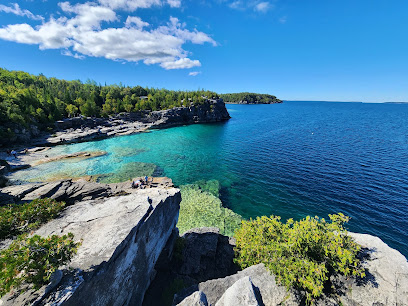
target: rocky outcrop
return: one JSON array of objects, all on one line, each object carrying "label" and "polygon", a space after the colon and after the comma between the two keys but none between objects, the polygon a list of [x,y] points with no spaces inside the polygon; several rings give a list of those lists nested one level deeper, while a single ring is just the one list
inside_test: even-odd
[{"label": "rocky outcrop", "polygon": [[32,139],[39,136],[40,134],[39,128],[35,125],[30,125],[28,128],[21,125],[14,123],[12,123],[2,127],[5,130],[9,130],[9,137],[0,137],[0,147],[3,146],[8,146],[13,143],[27,143],[31,142]]},{"label": "rocky outcrop", "polygon": [[53,135],[43,134],[36,138],[30,141],[30,145],[52,145],[75,142],[83,142],[115,136],[120,136],[143,132],[150,128],[162,128],[188,124],[218,122],[228,120],[230,117],[222,99],[217,100],[209,99],[199,105],[192,105],[189,107],[176,107],[171,109],[158,111],[142,111],[130,113],[123,113],[107,118],[100,118],[80,117],[64,119],[55,123],[55,132]]},{"label": "rocky outcrop", "polygon": [[198,123],[204,123],[219,122],[224,121],[230,119],[230,116],[228,112],[222,99],[216,100],[211,99],[200,105],[198,105],[187,107],[178,107],[167,110],[153,112],[149,115],[148,120],[154,122],[154,127],[157,128],[168,127],[180,125]]},{"label": "rocky outcrop", "polygon": [[62,235],[70,232],[75,235],[75,239],[83,241],[77,253],[67,267],[54,275],[53,284],[38,291],[17,292],[13,295],[7,295],[2,298],[2,305],[24,305],[28,304],[47,305],[141,305],[145,293],[154,275],[154,266],[160,254],[177,223],[180,202],[181,198],[179,190],[174,188],[152,188],[137,191],[132,194],[124,196],[85,201],[80,202],[65,209],[59,218],[44,225],[34,233],[44,237],[54,234]]},{"label": "rocky outcrop", "polygon": [[[363,248],[363,265],[366,270],[366,277],[362,279],[349,279],[339,276],[332,280],[336,287],[334,292],[328,293],[316,301],[316,305],[408,305],[408,263],[406,258],[399,252],[389,247],[377,237],[363,234],[349,233]],[[176,295],[174,299],[175,304],[182,303],[184,298],[193,292],[201,291],[206,297],[209,305],[251,305],[247,303],[269,306],[276,305],[301,305],[304,301],[301,294],[293,290],[288,291],[276,282],[275,276],[268,271],[262,263],[248,268],[233,275],[200,283]],[[251,290],[253,290],[256,298],[255,302]],[[240,301],[234,298],[240,296]]]},{"label": "rocky outcrop", "polygon": [[[108,184],[103,184],[81,180],[75,181],[71,179],[48,183],[35,183],[10,186],[0,189],[0,193],[4,195],[0,199],[0,205],[3,205],[11,203],[17,203],[23,201],[30,201],[39,198],[51,198],[60,201],[64,201],[68,204],[72,204],[79,201],[89,200],[129,194],[137,192],[139,189],[132,188],[131,182],[127,182]],[[149,183],[147,188],[168,188],[174,186],[171,179],[163,177],[163,178],[153,177],[155,178],[149,178]]]}]

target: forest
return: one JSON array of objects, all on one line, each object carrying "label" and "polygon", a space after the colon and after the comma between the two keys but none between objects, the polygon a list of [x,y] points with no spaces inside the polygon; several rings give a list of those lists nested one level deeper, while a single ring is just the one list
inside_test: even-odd
[{"label": "forest", "polygon": [[79,115],[88,116],[106,117],[123,112],[131,112],[143,110],[149,110],[153,111],[182,106],[198,105],[204,102],[206,98],[219,98],[216,93],[204,90],[190,91],[176,91],[136,86],[132,87],[121,85],[102,85],[90,80],[84,83],[78,80],[68,81],[55,78],[48,78],[41,74],[37,76],[21,71],[11,71],[0,68],[0,137],[12,133],[9,126],[21,125],[27,127],[33,125],[43,129],[52,125],[56,120]]},{"label": "forest", "polygon": [[242,92],[243,93],[239,93],[221,94],[220,96],[224,101],[226,103],[250,104],[264,104],[281,103],[282,101],[276,98],[277,97],[272,95],[266,94],[260,94],[256,93]]}]

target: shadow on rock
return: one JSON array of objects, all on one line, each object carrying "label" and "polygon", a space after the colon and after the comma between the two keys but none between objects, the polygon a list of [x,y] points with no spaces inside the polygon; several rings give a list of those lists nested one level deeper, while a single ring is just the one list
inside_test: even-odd
[{"label": "shadow on rock", "polygon": [[158,262],[155,267],[157,274],[145,296],[143,306],[164,305],[171,305],[172,303],[174,294],[184,289],[186,296],[198,289],[193,287],[201,282],[213,279],[222,278],[234,274],[238,271],[238,267],[233,263],[235,242],[232,238],[219,234],[219,228],[201,228],[188,231],[182,237],[178,237],[178,233],[169,241],[167,246],[160,257]]}]

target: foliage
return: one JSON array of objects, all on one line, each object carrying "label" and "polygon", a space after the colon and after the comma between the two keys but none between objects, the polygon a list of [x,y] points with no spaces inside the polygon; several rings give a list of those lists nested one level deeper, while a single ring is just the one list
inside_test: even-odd
[{"label": "foliage", "polygon": [[240,225],[242,217],[231,210],[222,206],[221,200],[210,193],[202,190],[197,187],[197,185],[186,185],[180,187],[181,191],[182,199],[177,227],[179,228],[180,233],[183,233],[190,229],[200,227],[217,227],[220,229],[220,233],[225,235],[232,236],[234,232]]},{"label": "foliage", "polygon": [[239,93],[221,94],[220,96],[224,101],[228,103],[257,104],[262,104],[281,103],[282,101],[276,98],[277,97],[272,95],[266,94],[262,94],[254,93],[242,92],[244,93]]},{"label": "foliage", "polygon": [[164,89],[146,88],[139,86],[132,87],[121,85],[113,85],[103,86],[93,81],[82,82],[78,80],[69,81],[52,78],[47,78],[43,75],[36,76],[20,71],[10,71],[0,68],[0,117],[2,121],[0,125],[0,138],[11,138],[13,134],[13,124],[29,127],[33,125],[44,129],[58,119],[79,115],[90,116],[107,116],[124,112],[148,110],[156,111],[181,106],[199,105],[207,98],[219,98],[216,93],[204,90],[192,91],[172,91]]},{"label": "foliage", "polygon": [[294,222],[291,218],[285,223],[280,222],[280,217],[273,216],[269,217],[259,217],[254,220],[243,221],[240,229],[235,232],[236,244],[236,262],[243,268],[263,262],[267,268],[276,275],[277,279],[288,288],[294,287],[305,292],[308,303],[322,295],[324,287],[330,276],[338,273],[347,276],[357,276],[364,277],[364,273],[359,260],[356,256],[360,248],[347,233],[343,226],[345,222],[348,222],[349,218],[340,213],[329,216],[332,222],[327,222],[323,219],[307,217],[300,221]]},{"label": "foliage", "polygon": [[52,199],[37,199],[29,203],[21,204],[13,204],[1,207],[0,208],[0,239],[4,239],[16,235],[20,234],[32,229],[36,228],[40,225],[56,217],[59,212],[64,208],[65,204],[64,202],[58,202]]},{"label": "foliage", "polygon": [[72,256],[76,253],[77,249],[80,244],[73,241],[73,234],[70,233],[61,237],[56,235],[47,238],[43,238],[37,235],[30,238],[25,236],[21,236],[10,245],[10,247],[0,252],[0,297],[14,288],[19,288],[23,283],[33,283],[34,289],[38,289],[49,281],[51,276],[58,268],[71,260]]}]

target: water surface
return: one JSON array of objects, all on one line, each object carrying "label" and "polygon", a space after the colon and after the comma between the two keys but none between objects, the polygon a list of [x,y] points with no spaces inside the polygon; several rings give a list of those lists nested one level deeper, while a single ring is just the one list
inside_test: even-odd
[{"label": "water surface", "polygon": [[49,156],[88,150],[103,150],[109,152],[106,156],[78,162],[55,162],[17,173],[15,177],[20,179],[41,180],[50,176],[60,175],[76,176],[117,172],[126,164],[132,162],[152,163],[157,165],[156,173],[171,177],[176,184],[181,185],[203,179],[218,179],[222,186],[222,199],[224,204],[246,218],[274,214],[287,218],[292,217],[298,219],[310,214],[325,217],[331,213],[343,212],[352,218],[349,224],[349,230],[378,236],[408,257],[408,105],[386,104],[304,102],[286,102],[280,105],[227,105],[232,118],[229,122],[217,124],[195,125],[153,131],[149,133],[113,138],[100,141],[62,146],[51,149]]}]

